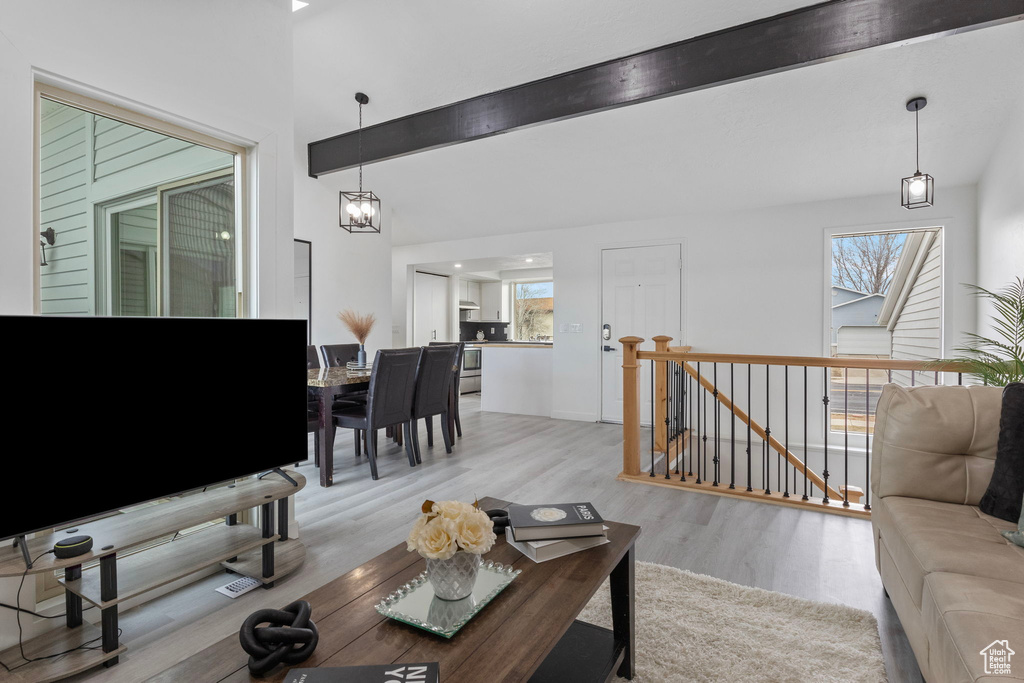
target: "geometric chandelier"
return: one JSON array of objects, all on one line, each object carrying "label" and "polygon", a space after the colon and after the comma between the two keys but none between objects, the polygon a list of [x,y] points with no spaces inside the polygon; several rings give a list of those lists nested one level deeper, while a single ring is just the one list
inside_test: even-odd
[{"label": "geometric chandelier", "polygon": [[339,225],[351,233],[381,233],[381,201],[372,191],[363,191],[361,152],[362,106],[370,101],[368,96],[358,91],[354,97],[359,104],[359,124],[358,147],[359,175],[359,190],[354,192],[341,192],[339,202]]},{"label": "geometric chandelier", "polygon": [[907,110],[915,113],[915,134],[917,154],[917,169],[913,176],[903,178],[901,187],[902,205],[908,209],[922,208],[932,206],[934,198],[934,180],[931,176],[920,171],[919,152],[919,135],[918,112],[926,106],[927,100],[923,97],[919,97],[909,100],[906,105]]}]

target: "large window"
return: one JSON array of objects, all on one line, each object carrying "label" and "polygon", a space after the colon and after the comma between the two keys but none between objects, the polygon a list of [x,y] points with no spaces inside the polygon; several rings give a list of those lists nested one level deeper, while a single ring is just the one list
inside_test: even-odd
[{"label": "large window", "polygon": [[234,317],[243,315],[244,252],[243,201],[240,195],[244,150],[176,127],[62,91],[40,85],[38,133],[38,230],[43,233],[39,252],[38,309],[41,314],[139,316]]},{"label": "large window", "polygon": [[[942,357],[942,236],[939,227],[905,232],[878,232],[835,235],[831,241],[831,278],[830,353],[834,358],[889,359],[928,361]],[[830,398],[831,426],[840,432],[848,425],[850,431],[861,432],[873,429],[875,407],[883,384],[892,382],[906,386],[941,382],[939,373],[874,370],[834,369],[831,376]]]},{"label": "large window", "polygon": [[513,282],[513,329],[514,339],[528,341],[553,341],[553,281]]}]

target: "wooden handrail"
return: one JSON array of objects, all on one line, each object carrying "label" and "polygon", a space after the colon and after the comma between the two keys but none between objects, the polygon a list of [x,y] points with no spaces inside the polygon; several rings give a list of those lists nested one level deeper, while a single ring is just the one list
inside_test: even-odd
[{"label": "wooden handrail", "polygon": [[815,367],[909,371],[970,373],[971,369],[967,364],[954,361],[947,362],[853,358],[830,358],[822,357],[782,356],[680,352],[671,349],[665,352],[653,351],[637,351],[637,359],[644,360],[686,362],[709,362],[760,365]]},{"label": "wooden handrail", "polygon": [[[697,371],[688,363],[682,363],[683,370],[695,379],[699,379],[700,385],[715,396],[716,400],[732,412],[742,423],[750,426],[751,430],[764,440],[767,440],[771,448],[786,458],[798,471],[802,471],[806,464],[773,436],[769,435],[766,430],[733,403],[729,397],[719,390],[703,375],[698,376]],[[827,492],[827,496],[833,500],[844,498],[841,493],[825,483],[824,479],[814,471],[807,468],[806,473],[807,479],[822,492]]]}]

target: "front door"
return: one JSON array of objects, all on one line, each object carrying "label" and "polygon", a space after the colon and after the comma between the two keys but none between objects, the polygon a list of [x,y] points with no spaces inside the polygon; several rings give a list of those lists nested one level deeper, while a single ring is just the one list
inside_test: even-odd
[{"label": "front door", "polygon": [[[681,344],[681,277],[682,261],[680,244],[608,249],[602,250],[602,327],[599,338],[602,349],[602,421],[621,422],[623,413],[622,398],[622,346],[617,339],[626,336],[638,336],[646,340],[641,349],[653,350],[652,336],[665,335],[673,337],[673,344]],[[641,421],[650,424],[650,361],[641,364]]]}]

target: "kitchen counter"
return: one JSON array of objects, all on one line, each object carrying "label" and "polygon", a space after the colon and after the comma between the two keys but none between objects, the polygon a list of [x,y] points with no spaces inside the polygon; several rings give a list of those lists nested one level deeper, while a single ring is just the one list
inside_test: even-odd
[{"label": "kitchen counter", "polygon": [[550,349],[554,345],[551,343],[535,342],[488,342],[467,342],[467,346],[474,346],[482,348],[542,348]]},{"label": "kitchen counter", "polygon": [[553,367],[551,344],[493,342],[478,345],[482,349],[481,410],[489,411],[550,417]]}]

